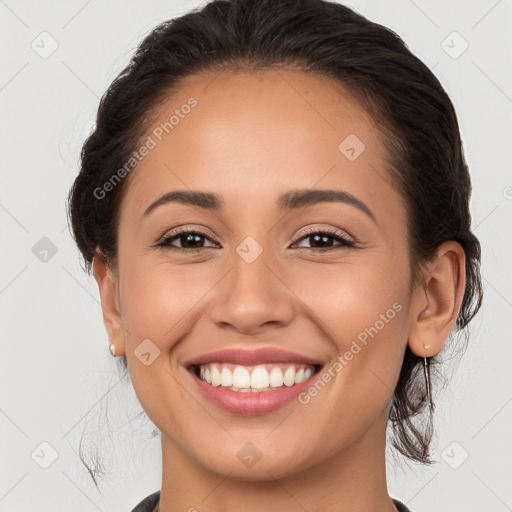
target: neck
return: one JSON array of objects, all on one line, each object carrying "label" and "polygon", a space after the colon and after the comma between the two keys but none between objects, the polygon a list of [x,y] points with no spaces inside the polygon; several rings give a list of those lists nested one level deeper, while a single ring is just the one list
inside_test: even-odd
[{"label": "neck", "polygon": [[262,479],[252,480],[233,478],[233,471],[222,474],[212,471],[203,464],[180,449],[174,441],[162,433],[162,455],[163,467],[161,493],[158,512],[173,512],[177,510],[199,511],[207,509],[211,512],[234,512],[243,508],[247,512],[295,512],[300,509],[330,512],[348,511],[353,512],[393,512],[397,510],[388,494],[385,467],[385,440],[387,415],[373,425],[364,435],[351,445],[314,465],[279,478],[272,476],[272,471],[265,471]]}]

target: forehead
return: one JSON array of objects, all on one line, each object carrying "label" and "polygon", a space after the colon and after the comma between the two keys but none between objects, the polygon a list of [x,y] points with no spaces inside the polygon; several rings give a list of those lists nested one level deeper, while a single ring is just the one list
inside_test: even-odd
[{"label": "forehead", "polygon": [[331,78],[282,69],[269,71],[212,73],[190,76],[181,82],[178,90],[160,103],[142,141],[152,140],[151,148],[133,171],[122,209],[140,204],[140,216],[146,204],[163,193],[176,189],[191,189],[215,192],[226,198],[226,203],[235,203],[249,210],[252,206],[251,197],[259,208],[263,200],[293,188],[341,188],[358,195],[371,203],[378,202],[383,186],[390,187],[381,135],[374,126],[374,120],[346,90]]}]

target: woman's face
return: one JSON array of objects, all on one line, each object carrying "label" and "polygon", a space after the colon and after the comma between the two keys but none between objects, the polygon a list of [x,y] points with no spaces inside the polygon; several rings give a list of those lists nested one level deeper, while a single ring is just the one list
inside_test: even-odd
[{"label": "woman's face", "polygon": [[[400,371],[412,316],[405,205],[397,191],[391,186],[380,132],[361,107],[330,80],[287,70],[236,74],[225,73],[189,77],[158,111],[158,118],[144,136],[145,154],[131,176],[120,210],[116,288],[124,334],[124,347],[134,388],[145,411],[161,432],[164,452],[176,461],[237,478],[259,480],[283,477],[339,456],[354,457],[359,446],[382,449],[389,405]],[[174,191],[215,195],[202,201],[171,200],[149,207],[160,198]],[[276,389],[252,393],[225,389],[234,383],[244,387],[269,385],[269,378]],[[203,361],[203,378],[226,380],[204,383],[188,365]],[[157,246],[163,237],[175,234],[179,227],[194,233],[171,238],[166,246]],[[229,351],[208,360],[204,357],[220,349]],[[291,386],[309,374],[306,369],[318,370],[305,381]]]}]

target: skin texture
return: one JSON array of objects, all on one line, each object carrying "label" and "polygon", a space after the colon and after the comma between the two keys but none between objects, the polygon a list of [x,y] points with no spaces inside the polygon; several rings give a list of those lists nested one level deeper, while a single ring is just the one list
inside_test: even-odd
[{"label": "skin texture", "polygon": [[[179,91],[162,104],[147,134],[193,96],[199,103],[153,148],[130,176],[120,215],[118,266],[109,269],[101,259],[94,258],[94,273],[99,286],[106,329],[118,355],[127,355],[131,379],[142,406],[162,434],[163,472],[159,510],[251,511],[346,510],[353,512],[395,510],[387,491],[384,454],[387,415],[407,344],[419,356],[433,356],[441,350],[456,320],[465,286],[463,247],[451,241],[440,246],[437,258],[425,271],[426,285],[411,289],[407,242],[405,205],[386,173],[386,158],[375,123],[356,101],[329,78],[288,70],[208,74],[187,77]],[[280,347],[318,360],[328,367],[347,351],[360,333],[377,322],[397,302],[402,308],[306,406],[295,401],[273,413],[249,418],[223,412],[201,396],[183,362],[216,349]],[[354,206],[338,202],[325,202],[286,212],[277,209],[277,196],[292,189],[342,189],[362,200],[373,212],[376,222]],[[210,211],[176,202],[163,205],[141,220],[145,208],[166,192],[189,189],[216,193],[224,198],[224,210]],[[174,239],[175,249],[154,247],[160,238],[180,226],[204,231],[197,253],[180,250],[182,239]],[[333,251],[319,252],[305,228],[332,229],[357,242],[348,248],[332,238]],[[254,238],[264,251],[249,265],[235,250],[248,235]],[[367,147],[351,162],[337,147],[350,134],[355,134]],[[133,352],[144,339],[150,339],[162,352],[148,367]],[[262,457],[253,467],[246,467],[236,454],[248,442],[254,443]]]}]

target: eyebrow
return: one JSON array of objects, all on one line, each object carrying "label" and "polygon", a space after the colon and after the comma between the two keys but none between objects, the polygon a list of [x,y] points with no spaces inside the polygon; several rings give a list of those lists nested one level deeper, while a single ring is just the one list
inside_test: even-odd
[{"label": "eyebrow", "polygon": [[[364,213],[377,224],[375,216],[369,207],[361,200],[355,196],[343,190],[331,189],[299,189],[292,190],[279,196],[277,203],[280,210],[285,211],[289,211],[324,202],[341,202],[355,207]],[[225,203],[219,194],[198,191],[184,190],[177,190],[165,194],[156,200],[147,207],[143,214],[143,218],[147,216],[158,207],[165,204],[173,202],[194,206],[207,210],[218,211],[223,209]]]}]

